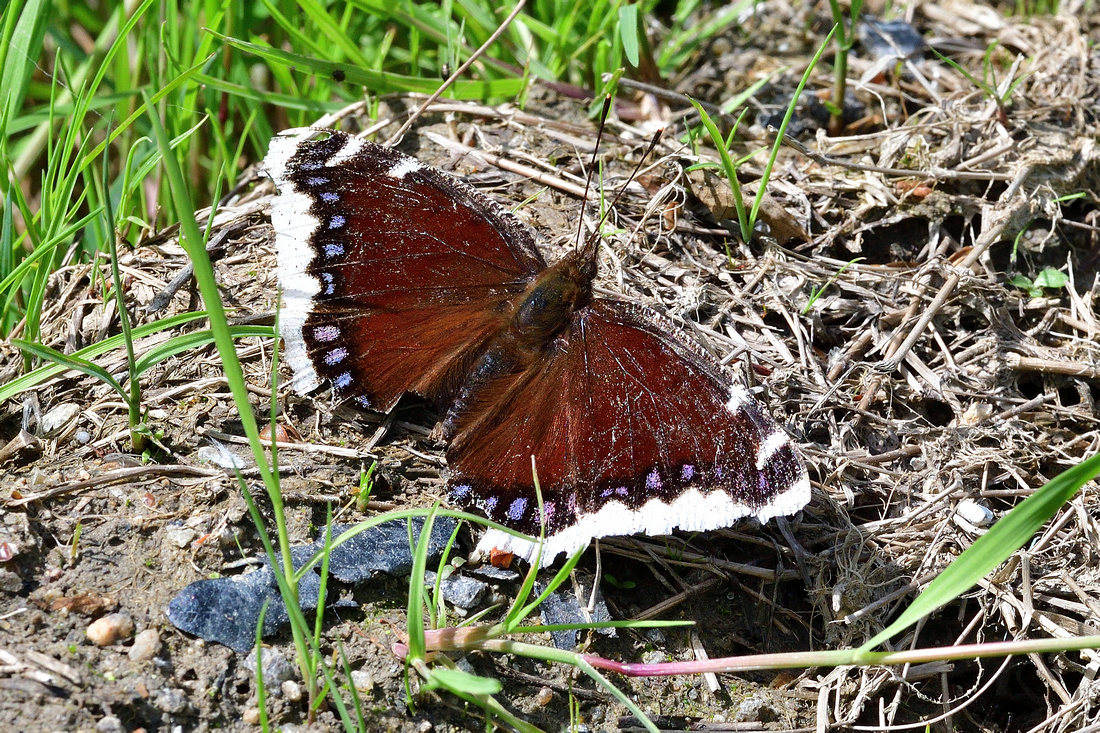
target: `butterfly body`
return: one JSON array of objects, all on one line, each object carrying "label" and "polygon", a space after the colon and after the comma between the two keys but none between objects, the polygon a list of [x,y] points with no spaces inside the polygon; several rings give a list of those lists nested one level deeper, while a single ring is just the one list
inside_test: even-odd
[{"label": "butterfly body", "polygon": [[573,321],[577,310],[588,305],[592,294],[592,279],[574,252],[541,272],[511,305],[511,318],[491,341],[472,369],[461,390],[451,404],[443,423],[443,436],[446,441],[453,441],[464,418],[469,420],[470,405],[476,402],[480,392],[495,381],[510,374],[525,372],[551,349],[561,334]]},{"label": "butterfly body", "polygon": [[[752,514],[761,520],[795,511],[809,500],[809,480],[789,440],[742,387],[730,381],[718,363],[674,324],[643,306],[592,295],[597,260],[594,243],[573,251],[552,265],[546,265],[528,228],[481,193],[396,151],[333,132],[324,140],[307,140],[315,131],[289,131],[274,139],[265,166],[280,190],[272,209],[284,297],[283,333],[297,391],[310,391],[327,378],[339,392],[370,408],[389,411],[404,392],[421,394],[440,406],[453,501],[527,534],[547,533],[544,563],[606,535],[715,529]],[[492,529],[481,543],[532,557],[534,544]],[[540,515],[532,475],[533,456],[544,505]]]}]

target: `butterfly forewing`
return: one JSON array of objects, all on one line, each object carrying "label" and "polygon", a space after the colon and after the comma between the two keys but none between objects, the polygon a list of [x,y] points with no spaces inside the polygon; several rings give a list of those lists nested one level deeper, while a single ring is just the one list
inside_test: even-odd
[{"label": "butterfly forewing", "polygon": [[[762,520],[795,511],[808,501],[810,484],[786,434],[762,412],[744,388],[730,383],[718,364],[701,349],[677,337],[677,328],[647,309],[623,302],[598,299],[578,312],[570,328],[555,341],[545,357],[520,375],[509,375],[486,387],[465,431],[461,425],[448,453],[455,499],[481,508],[493,519],[528,534],[538,535],[539,521],[530,464],[533,454],[543,496],[548,539],[543,560],[584,547],[594,537],[642,532],[652,535],[666,534],[673,529],[704,530],[727,526],[750,513]],[[482,543],[530,556],[532,546],[502,533],[492,533]]]},{"label": "butterfly forewing", "polygon": [[394,150],[334,132],[319,140],[304,139],[318,131],[290,130],[274,139],[264,166],[281,191],[272,208],[284,298],[282,330],[298,391],[308,391],[327,378],[342,392],[376,409],[389,410],[404,392],[416,392],[445,403],[473,359],[502,324],[507,304],[545,265],[530,233],[516,218],[472,188]]}]

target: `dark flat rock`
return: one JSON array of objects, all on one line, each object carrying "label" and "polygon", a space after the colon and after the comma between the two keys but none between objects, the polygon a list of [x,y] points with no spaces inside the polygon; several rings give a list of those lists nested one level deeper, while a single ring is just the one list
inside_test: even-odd
[{"label": "dark flat rock", "polygon": [[[239,652],[246,652],[254,646],[256,629],[264,602],[268,603],[262,631],[264,637],[274,635],[289,622],[289,616],[267,558],[263,558],[261,566],[253,572],[237,576],[196,581],[185,588],[167,605],[167,617],[177,628],[206,640],[218,642]],[[351,584],[362,584],[379,572],[400,577],[408,574],[413,567],[407,523],[403,520],[395,520],[367,529],[330,552],[329,574],[340,581]],[[305,612],[316,609],[319,596],[321,563],[317,562],[299,582],[299,605]],[[448,518],[435,518],[430,539],[429,560],[438,560],[455,526],[455,521]],[[324,544],[323,536],[317,542],[292,548],[292,562],[299,570]],[[415,542],[423,528],[424,518],[414,518],[412,534]],[[333,525],[332,532],[335,538],[355,525]],[[336,600],[336,594],[330,592],[331,605],[349,605]]]}]

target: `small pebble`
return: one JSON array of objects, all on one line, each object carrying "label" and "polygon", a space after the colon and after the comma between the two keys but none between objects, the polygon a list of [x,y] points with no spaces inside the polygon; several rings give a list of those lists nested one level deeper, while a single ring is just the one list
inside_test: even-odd
[{"label": "small pebble", "polygon": [[418,729],[419,733],[428,733],[433,730],[433,725],[431,721],[425,720],[418,725]]},{"label": "small pebble", "polygon": [[0,568],[0,590],[9,593],[14,594],[21,593],[23,586],[23,579],[15,572],[4,568]]},{"label": "small pebble", "polygon": [[[262,667],[264,687],[268,695],[276,697],[282,694],[281,684],[292,678],[295,673],[293,668],[285,658],[276,650],[265,647],[262,651]],[[254,677],[256,670],[256,652],[254,648],[245,659],[245,666]]]},{"label": "small pebble", "polygon": [[720,56],[730,53],[733,49],[732,44],[729,39],[722,37],[718,37],[711,43],[711,53],[714,56]]},{"label": "small pebble", "polygon": [[351,681],[357,691],[362,692],[369,692],[373,687],[373,680],[369,672],[362,670],[356,670],[351,672]]},{"label": "small pebble", "polygon": [[180,688],[162,688],[156,691],[154,698],[154,705],[161,710],[172,715],[178,715],[193,708],[188,699],[187,695]]},{"label": "small pebble", "polygon": [[302,697],[302,693],[300,685],[293,680],[287,680],[282,683],[281,688],[283,694],[288,701],[293,702],[298,702]]},{"label": "small pebble", "polygon": [[124,729],[122,725],[121,721],[118,717],[111,715],[107,715],[100,719],[96,724],[95,729],[97,733],[124,733]]},{"label": "small pebble", "polygon": [[82,445],[86,444],[91,441],[91,436],[89,432],[85,430],[78,430],[74,436],[76,441]]},{"label": "small pebble", "polygon": [[86,632],[87,638],[98,646],[105,647],[132,636],[134,632],[134,623],[130,616],[124,613],[113,613],[102,617],[89,625]]},{"label": "small pebble", "polygon": [[129,658],[135,662],[147,661],[151,659],[156,655],[160,648],[160,640],[158,632],[154,629],[147,629],[137,634],[135,638],[134,642],[128,653]]},{"label": "small pebble", "polygon": [[242,715],[243,722],[249,725],[258,725],[260,722],[260,710],[256,707],[250,707],[245,709]]},{"label": "small pebble", "polygon": [[985,527],[992,523],[994,519],[994,513],[988,508],[970,499],[966,499],[959,502],[957,509],[958,515],[976,527]]},{"label": "small pebble", "polygon": [[753,722],[766,723],[774,721],[777,715],[769,699],[761,693],[757,693],[741,701],[734,720],[738,722]]},{"label": "small pebble", "polygon": [[170,526],[165,529],[167,542],[181,549],[188,547],[191,542],[196,536],[196,531],[189,527],[177,525],[178,526]]},{"label": "small pebble", "polygon": [[74,403],[65,403],[56,406],[47,412],[41,419],[39,426],[39,432],[42,437],[49,438],[55,437],[67,428],[79,415],[81,411],[80,406]]}]

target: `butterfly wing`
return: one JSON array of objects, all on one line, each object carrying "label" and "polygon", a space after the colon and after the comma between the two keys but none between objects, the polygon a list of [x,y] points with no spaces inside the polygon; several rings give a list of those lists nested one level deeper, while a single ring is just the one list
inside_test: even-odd
[{"label": "butterfly wing", "polygon": [[[667,534],[674,529],[700,531],[729,526],[742,516],[755,515],[760,521],[793,513],[809,502],[810,488],[806,472],[789,439],[742,386],[731,383],[713,358],[697,346],[676,338],[676,326],[643,307],[600,298],[577,312],[569,328],[550,346],[550,353],[522,372],[503,376],[484,386],[448,449],[452,494],[458,503],[480,507],[492,520],[536,537],[540,526],[530,463],[534,459],[543,498],[547,534],[543,563],[586,546],[592,538],[643,532],[649,535]],[[534,544],[491,529],[480,545],[509,550],[531,559]]]},{"label": "butterfly wing", "polygon": [[388,412],[404,392],[414,392],[445,404],[461,383],[471,363],[503,324],[508,303],[545,265],[529,229],[514,216],[471,187],[394,150],[336,132],[316,140],[307,139],[319,130],[288,130],[273,139],[264,166],[281,193],[271,204],[284,304],[281,314],[281,332],[294,373],[293,388],[306,393],[327,378],[345,395],[356,397],[365,406]]}]

